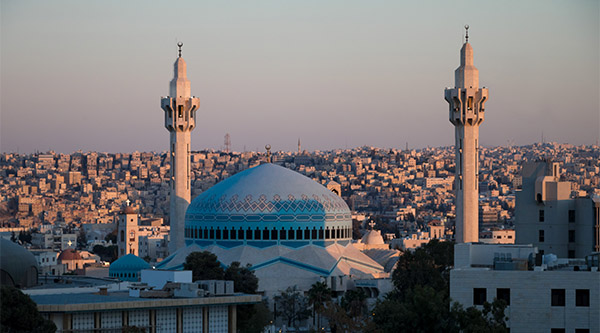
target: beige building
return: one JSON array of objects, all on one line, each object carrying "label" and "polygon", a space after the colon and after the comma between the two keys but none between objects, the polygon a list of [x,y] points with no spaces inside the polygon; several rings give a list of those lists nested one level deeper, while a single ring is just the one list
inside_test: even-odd
[{"label": "beige building", "polygon": [[522,170],[522,190],[516,192],[515,228],[516,232],[516,244],[532,244],[539,248],[541,253],[552,253],[562,258],[582,258],[594,251],[600,251],[600,199],[585,197],[571,198],[572,183],[560,180],[560,164],[555,162],[538,162],[525,164]]},{"label": "beige building", "polygon": [[466,41],[461,48],[460,65],[455,72],[455,87],[445,89],[445,99],[449,104],[449,120],[455,127],[455,150],[456,166],[455,183],[456,197],[455,201],[456,209],[456,225],[455,238],[457,243],[470,242],[477,242],[479,238],[478,215],[478,179],[479,175],[478,156],[479,147],[478,142],[480,125],[484,119],[485,103],[488,98],[488,89],[479,87],[479,76],[478,71],[473,62],[473,50],[468,41],[468,26],[466,26]]}]

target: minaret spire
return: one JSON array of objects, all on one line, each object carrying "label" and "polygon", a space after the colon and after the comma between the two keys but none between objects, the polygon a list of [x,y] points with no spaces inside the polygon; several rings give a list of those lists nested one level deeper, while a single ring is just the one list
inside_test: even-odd
[{"label": "minaret spire", "polygon": [[165,113],[165,126],[170,133],[170,153],[171,169],[170,192],[170,232],[169,253],[173,253],[178,249],[185,246],[184,229],[185,212],[191,200],[190,181],[190,157],[191,131],[195,128],[196,112],[201,104],[199,98],[191,96],[191,85],[186,74],[186,64],[181,55],[181,48],[184,44],[180,42],[177,45],[179,49],[179,53],[174,65],[174,76],[169,85],[170,96],[161,98],[161,106]]},{"label": "minaret spire", "polygon": [[455,239],[457,243],[479,242],[478,210],[478,148],[479,126],[484,120],[485,103],[488,98],[488,89],[479,87],[479,73],[473,62],[473,50],[468,41],[468,32],[469,26],[465,25],[465,42],[461,49],[460,65],[455,71],[455,87],[445,89],[445,99],[449,104],[449,120],[455,127],[455,190],[456,220]]}]

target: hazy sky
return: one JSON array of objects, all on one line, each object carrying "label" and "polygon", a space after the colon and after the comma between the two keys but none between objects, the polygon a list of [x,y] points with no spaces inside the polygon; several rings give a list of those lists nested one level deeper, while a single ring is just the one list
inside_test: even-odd
[{"label": "hazy sky", "polygon": [[295,150],[298,137],[306,150],[352,147],[366,145],[388,148],[442,146],[454,144],[454,128],[448,120],[448,107],[443,98],[443,88],[453,85],[465,24],[470,24],[470,36],[481,85],[490,89],[485,118],[480,130],[480,143],[484,146],[533,143],[541,140],[542,131],[546,141],[593,145],[600,137],[599,1],[481,1],[151,1],[47,1],[1,0],[1,128],[0,145],[2,152],[18,152],[91,150],[114,152],[167,150],[169,140],[159,99],[167,93],[177,52],[176,42],[181,40],[193,94],[201,98],[197,127],[192,133],[192,149],[223,148],[224,134],[230,133],[233,150],[262,150],[267,142],[276,150]]}]

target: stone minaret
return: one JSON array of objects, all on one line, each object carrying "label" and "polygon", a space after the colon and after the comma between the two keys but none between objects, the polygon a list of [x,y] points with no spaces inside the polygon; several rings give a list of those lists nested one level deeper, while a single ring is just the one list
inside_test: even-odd
[{"label": "stone minaret", "polygon": [[196,112],[200,104],[199,98],[190,96],[190,83],[186,75],[186,64],[181,55],[181,48],[184,43],[178,43],[179,49],[179,55],[174,64],[174,77],[170,82],[170,96],[161,98],[161,106],[165,113],[165,126],[170,133],[170,153],[171,169],[170,192],[170,234],[169,253],[173,253],[178,249],[184,247],[184,219],[187,208],[191,200],[190,181],[190,155],[191,131],[195,128]]},{"label": "stone minaret", "polygon": [[455,127],[455,153],[456,161],[455,165],[456,217],[455,239],[457,243],[479,242],[478,211],[478,148],[479,126],[484,120],[485,103],[488,97],[488,89],[479,87],[479,77],[478,72],[473,63],[473,50],[468,41],[468,24],[466,28],[466,41],[461,48],[460,65],[455,71],[455,87],[445,89],[445,99],[449,104],[449,120]]}]

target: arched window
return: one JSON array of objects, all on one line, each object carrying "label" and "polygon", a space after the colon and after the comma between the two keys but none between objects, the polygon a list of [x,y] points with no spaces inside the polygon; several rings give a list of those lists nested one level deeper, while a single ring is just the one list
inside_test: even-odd
[{"label": "arched window", "polygon": [[326,239],[330,239],[331,238],[330,231],[329,227],[327,227],[325,231],[325,237]]},{"label": "arched window", "polygon": [[324,234],[323,229],[321,226],[320,229],[318,231],[318,239],[322,240],[324,238]]},{"label": "arched window", "polygon": [[269,231],[266,227],[263,231],[263,240],[268,240],[270,239],[269,232]]},{"label": "arched window", "polygon": [[121,230],[120,234],[121,242],[124,242],[125,241],[125,237],[124,234],[125,236],[124,230]]}]

